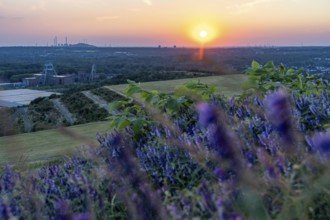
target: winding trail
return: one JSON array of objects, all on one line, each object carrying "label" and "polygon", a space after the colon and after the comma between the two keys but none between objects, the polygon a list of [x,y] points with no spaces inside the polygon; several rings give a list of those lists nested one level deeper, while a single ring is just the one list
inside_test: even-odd
[{"label": "winding trail", "polygon": [[108,86],[107,87],[103,87],[105,88],[113,92],[114,92],[123,97],[126,98],[126,95],[123,93]]},{"label": "winding trail", "polygon": [[32,125],[30,119],[28,117],[28,108],[26,107],[20,107],[19,109],[18,107],[17,113],[20,113],[22,115],[24,123],[25,131],[26,132],[31,132],[32,130]]},{"label": "winding trail", "polygon": [[109,110],[109,103],[98,96],[93,94],[91,91],[83,91],[82,93],[88,98],[94,102],[94,103],[98,105],[102,108],[104,108],[107,112],[112,113]]},{"label": "winding trail", "polygon": [[62,113],[62,114],[67,121],[68,122],[72,125],[74,124],[74,120],[72,115],[69,111],[59,99],[51,99],[51,100],[53,103],[56,109],[61,113]]}]

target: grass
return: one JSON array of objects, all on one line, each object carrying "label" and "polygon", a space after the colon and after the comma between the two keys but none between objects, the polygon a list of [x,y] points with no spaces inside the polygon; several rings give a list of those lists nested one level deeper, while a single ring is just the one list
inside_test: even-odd
[{"label": "grass", "polygon": [[96,132],[104,133],[108,130],[109,124],[108,120],[103,122],[97,122],[74,126],[63,129],[55,129],[30,133],[28,133],[11,136],[0,137],[0,162],[4,163],[8,162],[12,163],[21,161],[23,160],[29,162],[45,161],[58,158],[64,155],[69,155],[75,152],[76,149],[84,145],[97,145]]},{"label": "grass", "polygon": [[[104,122],[97,122],[68,127],[65,130],[61,129],[55,129],[4,137],[0,137],[0,162],[4,163],[8,162],[13,163],[21,161],[34,162],[40,162],[49,160],[53,160],[62,156],[73,154],[77,148],[83,145],[93,145],[97,144],[95,132],[105,133],[108,129],[110,123],[106,121]],[[164,92],[170,92],[174,91],[175,87],[190,81],[198,79],[203,83],[211,85],[216,85],[219,93],[229,97],[240,94],[242,91],[242,85],[247,76],[243,75],[225,75],[223,76],[218,76],[202,77],[191,79],[191,78],[175,80],[158,81],[141,83],[141,87],[148,90],[156,90]],[[120,93],[123,93],[128,84],[119,85],[108,86],[106,87]]]},{"label": "grass", "polygon": [[[174,80],[158,81],[152,82],[148,82],[140,83],[140,85],[143,89],[150,90],[157,90],[163,92],[170,92],[174,91],[175,87],[181,85],[190,81],[199,79],[202,83],[210,85],[216,85],[218,92],[228,97],[232,97],[232,96],[241,94],[242,90],[242,86],[245,79],[247,79],[247,76],[240,74],[233,75],[213,76],[206,77],[190,78]],[[122,84],[120,85],[116,85],[106,86],[109,88],[120,93],[124,93],[124,91],[128,84]]]}]

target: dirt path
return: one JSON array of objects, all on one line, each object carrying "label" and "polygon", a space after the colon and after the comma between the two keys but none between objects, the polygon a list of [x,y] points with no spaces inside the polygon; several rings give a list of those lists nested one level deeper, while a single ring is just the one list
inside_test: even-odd
[{"label": "dirt path", "polygon": [[92,92],[88,91],[83,91],[82,93],[88,98],[93,101],[93,102],[106,110],[110,113],[112,113],[109,111],[109,107],[108,105],[109,103],[102,99],[98,96],[94,95]]},{"label": "dirt path", "polygon": [[51,100],[53,103],[56,109],[65,117],[66,121],[72,125],[74,124],[74,120],[72,115],[68,110],[61,102],[59,99],[51,99]]},{"label": "dirt path", "polygon": [[20,107],[22,108],[18,108],[17,113],[20,113],[22,115],[24,123],[25,131],[26,132],[31,132],[32,130],[32,125],[30,119],[28,117],[28,108],[26,107]]},{"label": "dirt path", "polygon": [[121,96],[126,98],[126,95],[119,91],[112,88],[108,86],[109,87],[103,87],[109,90],[118,94],[118,95],[122,95]]}]

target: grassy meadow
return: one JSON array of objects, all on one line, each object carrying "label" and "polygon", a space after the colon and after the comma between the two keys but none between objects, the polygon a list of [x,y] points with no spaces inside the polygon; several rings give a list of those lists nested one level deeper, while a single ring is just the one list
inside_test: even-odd
[{"label": "grassy meadow", "polygon": [[30,133],[28,133],[11,136],[0,137],[0,161],[5,162],[17,162],[22,160],[25,161],[42,161],[55,158],[60,156],[72,154],[78,147],[85,145],[93,145],[97,144],[96,137],[96,132],[104,133],[109,129],[109,124],[108,120],[103,122],[96,122],[85,124],[68,127],[64,129],[54,129]]},{"label": "grassy meadow", "polygon": [[[244,81],[248,76],[240,74],[236,74],[234,75],[212,76],[206,77],[190,78],[174,80],[159,81],[149,82],[140,83],[140,87],[147,90],[156,90],[162,92],[173,92],[176,87],[193,80],[200,80],[200,82],[209,85],[214,85],[217,87],[217,91],[221,94],[230,97],[241,94],[242,92],[242,86]],[[127,84],[122,84],[120,85],[116,85],[106,86],[109,88],[120,93],[124,93],[125,88],[127,88]]]}]

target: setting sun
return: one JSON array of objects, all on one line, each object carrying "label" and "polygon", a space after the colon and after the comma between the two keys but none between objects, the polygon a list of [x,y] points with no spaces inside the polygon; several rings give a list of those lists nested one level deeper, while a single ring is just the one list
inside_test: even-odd
[{"label": "setting sun", "polygon": [[200,33],[200,37],[204,39],[205,38],[207,37],[208,33],[205,31],[201,31]]},{"label": "setting sun", "polygon": [[203,42],[204,45],[204,43],[209,45],[214,43],[215,41],[219,39],[220,34],[222,28],[218,23],[210,21],[207,21],[203,22],[192,22],[191,25],[187,26],[189,28],[188,31],[190,37],[194,42],[199,43]]}]

